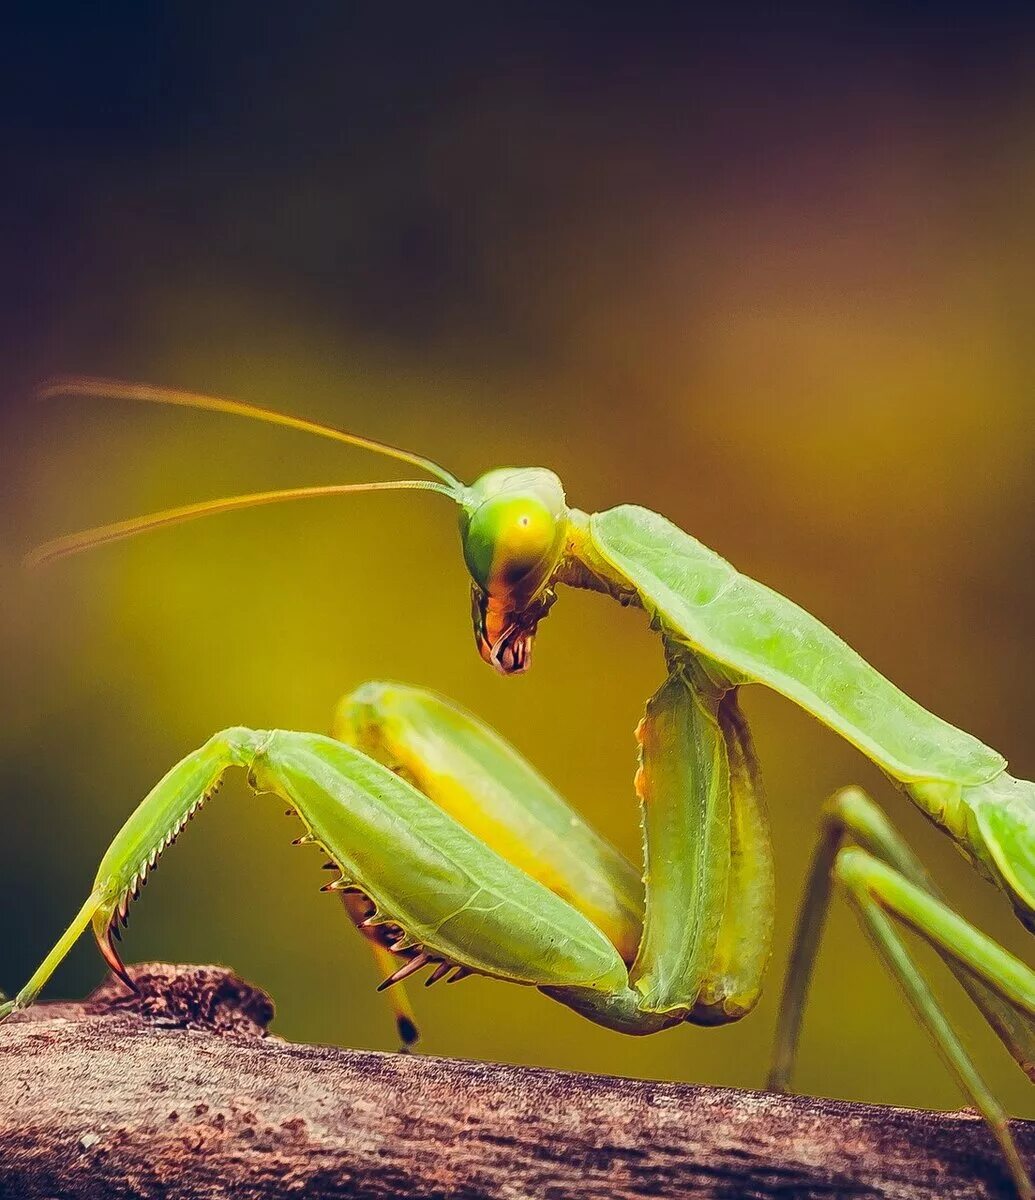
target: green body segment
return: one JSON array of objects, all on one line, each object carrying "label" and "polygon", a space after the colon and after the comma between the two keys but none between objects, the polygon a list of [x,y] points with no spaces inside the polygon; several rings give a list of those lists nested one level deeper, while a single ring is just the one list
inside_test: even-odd
[{"label": "green body segment", "polygon": [[622,506],[592,515],[588,525],[592,548],[604,569],[634,591],[647,612],[658,620],[668,635],[725,672],[732,682],[761,682],[792,700],[858,747],[893,778],[904,784],[949,784],[953,788],[983,783],[997,776],[1007,764],[1001,755],[923,708],[885,678],[821,622],[773,590],[737,572],[728,562],[661,516],[639,506]]},{"label": "green body segment", "polygon": [[630,977],[646,1012],[676,1014],[695,1023],[716,1024],[739,1019],[757,1003],[771,948],[774,879],[768,821],[751,739],[732,692],[722,694],[704,686],[695,662],[673,649],[669,679],[650,700],[637,732],[642,757],[635,784],[643,809],[647,904],[644,934]]},{"label": "green body segment", "polygon": [[359,885],[387,920],[402,927],[408,938],[447,958],[497,977],[534,984],[576,985],[604,990],[625,985],[626,968],[609,940],[576,910],[474,837],[457,821],[405,781],[352,747],[321,735],[274,732],[250,768],[255,786],[288,800],[341,869],[345,880]]},{"label": "green body segment", "polygon": [[369,682],[346,697],[339,708],[333,733],[405,778],[484,843],[580,911],[609,937],[627,963],[634,959],[641,934],[643,905],[641,873],[583,819],[513,747],[477,718],[434,692],[397,683]]},{"label": "green body segment", "polygon": [[699,1024],[717,1024],[739,1019],[751,1010],[759,998],[772,949],[775,903],[774,859],[764,789],[751,735],[734,690],[723,695],[718,707],[718,718],[726,749],[730,794],[730,857],[726,904],[712,963],[697,1000],[691,1019]]},{"label": "green body segment", "polygon": [[714,956],[726,900],[730,849],[729,765],[715,707],[673,675],[651,699],[638,731],[642,757],[635,784],[643,807],[647,907],[643,939],[631,975],[633,986],[643,995],[643,1008],[658,1012],[691,1011]]},{"label": "green body segment", "polygon": [[988,783],[963,789],[960,808],[963,815],[966,843],[974,859],[1009,895],[1022,922],[1030,929],[1035,929],[1035,784],[1004,772]]},{"label": "green body segment", "polygon": [[1007,774],[1004,756],[930,712],[897,688],[816,618],[771,589],[737,572],[728,562],[659,515],[637,506],[623,506],[590,516],[572,511],[573,549],[584,573],[570,582],[599,587],[643,607],[667,639],[682,646],[697,662],[702,689],[752,682],[767,685],[792,700],[856,746],[905,789],[912,799],[953,837],[978,868],[1006,890],[1023,922],[1035,929],[1035,785]]}]

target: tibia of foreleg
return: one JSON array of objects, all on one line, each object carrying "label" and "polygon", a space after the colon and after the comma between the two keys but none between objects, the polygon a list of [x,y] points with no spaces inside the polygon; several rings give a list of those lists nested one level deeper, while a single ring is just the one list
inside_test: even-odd
[{"label": "tibia of foreleg", "polygon": [[114,944],[128,920],[128,910],[161,857],[202,805],[217,791],[228,767],[248,764],[268,734],[235,727],[214,735],[206,744],[180,761],[157,783],[129,817],[112,842],[99,865],[93,891],[101,898],[90,922],[101,953],[112,970],[130,987],[134,987]]}]

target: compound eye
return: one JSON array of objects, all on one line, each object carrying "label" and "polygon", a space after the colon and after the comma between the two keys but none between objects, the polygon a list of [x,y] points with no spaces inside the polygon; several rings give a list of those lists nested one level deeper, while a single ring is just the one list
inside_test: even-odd
[{"label": "compound eye", "polygon": [[508,583],[517,582],[548,558],[553,547],[555,534],[554,523],[550,515],[543,509],[529,503],[516,507],[516,511],[506,513],[498,529],[496,543],[496,551],[493,574]]},{"label": "compound eye", "polygon": [[498,597],[508,594],[516,606],[528,601],[550,577],[562,546],[565,524],[536,494],[525,491],[519,494],[497,495],[480,504],[461,527],[465,560],[475,583],[486,593]]}]

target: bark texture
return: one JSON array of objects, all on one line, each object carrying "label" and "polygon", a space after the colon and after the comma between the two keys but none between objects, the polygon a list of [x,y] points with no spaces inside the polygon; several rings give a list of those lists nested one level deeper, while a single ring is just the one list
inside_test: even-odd
[{"label": "bark texture", "polygon": [[[113,980],[81,1004],[43,1004],[0,1025],[0,1197],[12,1197],[323,1198],[565,1198],[686,1197],[701,1198],[884,1197],[902,1200],[1007,1197],[1012,1195],[991,1137],[970,1113],[941,1114],[730,1090],[599,1077],[501,1065],[288,1044],[265,1033],[274,1009],[268,997],[222,968],[149,965],[131,969],[141,991],[134,997]],[[1025,1157],[1035,1156],[1035,1123],[1015,1124]]]}]

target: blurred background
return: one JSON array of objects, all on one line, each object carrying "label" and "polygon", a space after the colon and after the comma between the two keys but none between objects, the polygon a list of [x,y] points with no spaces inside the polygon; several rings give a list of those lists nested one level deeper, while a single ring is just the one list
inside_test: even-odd
[{"label": "blurred background", "polygon": [[[887,21],[709,24],[609,20],[590,6],[566,5],[567,18],[408,6],[298,5],[262,15],[252,5],[37,7],[5,16],[3,98],[0,546],[0,987],[19,988],[83,900],[100,856],[122,819],[171,763],[228,723],[325,731],[337,696],[368,678],[398,678],[442,690],[498,727],[628,854],[637,854],[633,727],[662,674],[661,656],[642,619],[598,597],[566,591],[540,633],[535,670],[517,681],[496,678],[475,653],[454,514],[434,496],[388,495],[322,500],[213,518],[27,573],[20,556],[42,538],[164,506],[254,489],[384,477],[389,464],[358,451],[221,416],[107,403],[30,400],[33,383],[52,372],[96,373],[240,396],[430,453],[467,480],[493,465],[550,465],[585,510],[634,501],[657,510],[826,621],[921,702],[1009,755],[1016,775],[1035,777],[1034,296],[1035,29],[985,13],[980,24]],[[745,697],[767,777],[779,870],[778,942],[764,1001],[743,1024],[632,1040],[596,1028],[530,990],[480,980],[415,994],[427,1052],[719,1084],[762,1085],[791,925],[823,797],[850,780],[870,786],[964,912],[1030,959],[1030,945],[1004,903],[856,752],[772,694]],[[126,959],[228,963],[273,994],[283,1037],[388,1049],[396,1043],[367,952],[321,884],[316,855],[289,847],[295,826],[235,779],[178,844],[135,912],[123,946]],[[958,1106],[958,1092],[842,905],[831,918],[806,1023],[797,1086],[813,1093],[916,1105]],[[1013,1111],[1035,1116],[1026,1081],[934,965],[939,988]],[[81,996],[103,976],[95,948],[84,938],[53,981],[48,996]]]}]

